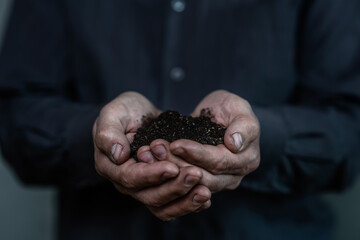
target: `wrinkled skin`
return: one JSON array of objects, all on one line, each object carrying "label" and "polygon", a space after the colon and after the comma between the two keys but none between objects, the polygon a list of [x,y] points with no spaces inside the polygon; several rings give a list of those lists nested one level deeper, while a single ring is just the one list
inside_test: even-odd
[{"label": "wrinkled skin", "polygon": [[155,163],[137,162],[132,158],[129,159],[130,151],[130,144],[136,131],[141,124],[141,120],[144,115],[157,117],[160,112],[143,96],[134,92],[127,92],[120,95],[103,108],[93,127],[93,134],[95,153],[95,167],[98,173],[112,182],[117,190],[123,194],[129,195],[147,206],[155,216],[163,220],[169,220],[175,217],[187,214],[187,213],[200,211],[209,207],[211,194],[209,189],[199,184],[202,177],[202,173],[198,168],[191,166],[180,168],[175,164],[168,161],[159,161]]},{"label": "wrinkled skin", "polygon": [[203,99],[195,109],[192,115],[199,116],[201,109],[210,108],[216,122],[227,128],[223,144],[217,146],[205,145],[189,140],[182,139],[169,143],[161,139],[155,140],[148,146],[144,146],[139,149],[137,155],[140,162],[129,159],[130,143],[137,129],[140,125],[142,116],[147,115],[158,116],[160,112],[145,98],[138,93],[130,92],[122,94],[104,107],[94,125],[93,133],[95,149],[95,165],[99,174],[107,178],[112,182],[119,192],[129,195],[146,205],[155,216],[163,220],[169,220],[173,218],[209,208],[211,204],[211,194],[225,190],[233,190],[237,188],[244,176],[255,170],[258,166],[260,161],[260,153],[259,146],[260,130],[259,123],[248,102],[238,96],[225,91],[219,90],[210,94]]}]

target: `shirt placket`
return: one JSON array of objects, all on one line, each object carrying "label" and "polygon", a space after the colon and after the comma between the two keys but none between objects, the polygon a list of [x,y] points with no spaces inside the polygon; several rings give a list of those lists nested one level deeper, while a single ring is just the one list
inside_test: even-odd
[{"label": "shirt placket", "polygon": [[161,104],[164,109],[179,107],[178,101],[184,91],[186,91],[187,80],[186,71],[184,67],[181,51],[182,41],[184,37],[181,30],[183,27],[184,21],[183,21],[186,11],[187,6],[185,0],[171,0],[166,3],[165,12],[164,46],[162,68],[162,77],[163,75],[162,84],[163,88],[160,94]]}]

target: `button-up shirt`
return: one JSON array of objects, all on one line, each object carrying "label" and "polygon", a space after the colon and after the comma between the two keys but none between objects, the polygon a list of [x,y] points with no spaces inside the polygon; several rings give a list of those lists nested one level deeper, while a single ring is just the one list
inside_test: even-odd
[{"label": "button-up shirt", "polygon": [[[41,1],[17,0],[14,5],[0,59],[1,126],[0,133],[3,154],[16,171],[22,181],[29,184],[56,185],[59,189],[59,237],[63,239],[328,239],[331,233],[331,215],[326,207],[319,199],[318,194],[327,191],[339,191],[349,186],[358,174],[360,162],[360,8],[358,0],[207,0],[120,0],[77,0],[53,0]],[[117,192],[111,184],[97,175],[94,166],[91,130],[95,119],[103,105],[124,91],[137,91],[144,95],[160,109],[174,109],[188,115],[205,95],[216,89],[225,89],[242,97],[249,101],[261,125],[261,163],[259,169],[245,178],[236,190],[213,194],[212,208],[197,214],[193,214],[165,223],[156,219],[138,202]]]}]

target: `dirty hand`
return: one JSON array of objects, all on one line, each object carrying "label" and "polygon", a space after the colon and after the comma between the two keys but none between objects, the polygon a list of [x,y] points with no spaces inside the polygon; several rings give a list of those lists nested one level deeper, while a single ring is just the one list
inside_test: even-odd
[{"label": "dirty hand", "polygon": [[189,164],[197,166],[205,170],[203,173],[202,184],[208,187],[213,192],[237,188],[244,176],[255,170],[259,166],[260,160],[260,149],[259,145],[260,133],[260,128],[258,120],[254,114],[250,105],[247,101],[236,95],[223,90],[219,90],[213,92],[204,98],[196,108],[192,115],[199,116],[202,109],[210,109],[215,121],[219,124],[227,128],[224,138],[224,145],[210,146],[212,145],[205,145],[192,141],[183,139],[172,142],[169,147],[171,153]]},{"label": "dirty hand", "polygon": [[197,193],[201,193],[205,191],[200,187],[193,188],[202,177],[201,172],[194,167],[190,167],[180,170],[176,164],[164,161],[155,163],[137,162],[132,158],[129,159],[130,153],[130,144],[136,131],[141,126],[141,120],[143,116],[152,116],[156,117],[160,112],[142,95],[134,92],[127,92],[120,95],[105,106],[103,108],[93,126],[93,136],[95,152],[95,168],[100,175],[110,180],[118,191],[124,194],[129,195],[146,205],[150,209],[154,215],[163,220],[170,220],[171,218],[183,215],[191,211],[200,211],[204,204],[190,204]]}]

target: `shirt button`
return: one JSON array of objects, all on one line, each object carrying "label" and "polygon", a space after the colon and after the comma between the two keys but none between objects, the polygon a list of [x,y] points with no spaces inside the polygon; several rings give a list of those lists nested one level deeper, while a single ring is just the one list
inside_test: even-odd
[{"label": "shirt button", "polygon": [[183,69],[179,67],[175,67],[170,70],[170,74],[169,74],[171,79],[176,82],[180,82],[180,81],[184,80],[185,76],[185,73]]},{"label": "shirt button", "polygon": [[171,0],[171,6],[174,11],[179,13],[184,11],[185,9],[186,3],[185,5],[185,0]]}]

